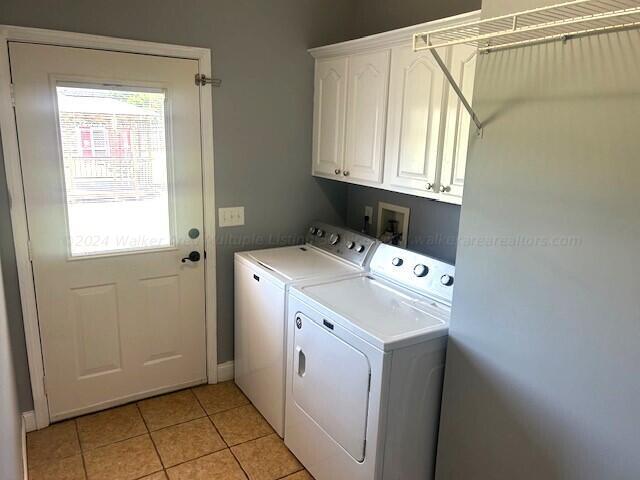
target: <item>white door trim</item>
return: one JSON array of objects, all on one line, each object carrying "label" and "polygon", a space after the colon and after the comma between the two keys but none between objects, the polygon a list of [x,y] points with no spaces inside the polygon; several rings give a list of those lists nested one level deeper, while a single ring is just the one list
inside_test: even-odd
[{"label": "white door trim", "polygon": [[[0,25],[0,129],[10,202],[10,209],[18,272],[25,335],[34,404],[35,422],[38,429],[48,426],[50,422],[44,383],[44,370],[32,267],[29,251],[29,238],[17,132],[12,99],[8,42],[13,41],[85,48],[191,59],[199,61],[199,73],[210,77],[212,73],[210,49],[122,39],[95,35],[31,28]],[[212,92],[212,86],[208,85],[200,88],[201,137],[203,184],[205,250],[207,254],[205,265],[205,287],[207,347],[207,374],[209,383],[218,383],[217,354],[215,208]]]}]

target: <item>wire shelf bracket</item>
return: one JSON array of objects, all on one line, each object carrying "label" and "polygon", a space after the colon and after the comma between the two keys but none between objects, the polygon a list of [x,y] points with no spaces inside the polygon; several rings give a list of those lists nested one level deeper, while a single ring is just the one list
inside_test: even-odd
[{"label": "wire shelf bracket", "polygon": [[483,53],[487,53],[496,50],[556,40],[566,41],[571,38],[595,33],[640,27],[640,0],[574,0],[551,6],[544,7],[434,30],[413,34],[413,51],[430,50],[451,86],[470,115],[481,136],[482,124],[446,66],[436,49],[463,44],[473,46]]}]

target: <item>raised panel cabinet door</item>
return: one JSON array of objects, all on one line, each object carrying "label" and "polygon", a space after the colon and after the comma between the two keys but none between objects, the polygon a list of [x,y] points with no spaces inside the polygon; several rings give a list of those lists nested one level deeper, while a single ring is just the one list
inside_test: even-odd
[{"label": "raised panel cabinet door", "polygon": [[313,166],[312,170],[314,175],[341,177],[342,173],[344,150],[344,133],[346,102],[346,87],[347,57],[335,59],[321,59],[316,62],[314,106],[313,155]]},{"label": "raised panel cabinet door", "polygon": [[[411,46],[398,46],[392,50],[387,135],[387,146],[385,158],[385,184],[392,188],[409,189],[411,193],[420,195],[435,194],[441,123],[445,100],[445,77],[429,51],[414,52]],[[440,52],[441,56],[445,59],[445,52]]]},{"label": "raised panel cabinet door", "polygon": [[390,50],[352,56],[349,61],[349,79],[347,93],[347,114],[344,170],[343,175],[347,181],[352,180],[376,184],[382,183],[383,161],[385,142]]},{"label": "raised panel cabinet door", "polygon": [[[454,91],[450,87],[448,97],[445,133],[445,139],[443,147],[443,158],[439,189],[443,198],[456,203],[462,202],[469,136],[472,128],[471,118]],[[468,101],[472,103],[477,54],[477,49],[464,45],[453,46],[450,71]]]}]

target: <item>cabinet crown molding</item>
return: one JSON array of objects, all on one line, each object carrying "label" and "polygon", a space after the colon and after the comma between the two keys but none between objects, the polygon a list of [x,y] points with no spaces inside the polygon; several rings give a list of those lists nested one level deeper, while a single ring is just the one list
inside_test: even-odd
[{"label": "cabinet crown molding", "polygon": [[308,50],[311,55],[317,59],[347,54],[359,53],[378,49],[382,47],[390,47],[402,45],[411,44],[412,40],[414,34],[456,25],[480,19],[481,14],[480,10],[470,12],[432,21],[416,25],[351,40],[330,45],[313,48]]}]

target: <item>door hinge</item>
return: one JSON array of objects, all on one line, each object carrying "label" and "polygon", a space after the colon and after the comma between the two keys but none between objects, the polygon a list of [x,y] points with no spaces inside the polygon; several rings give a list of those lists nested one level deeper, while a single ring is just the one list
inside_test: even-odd
[{"label": "door hinge", "polygon": [[30,240],[27,241],[28,253],[28,257],[30,262],[33,262],[32,245]]},{"label": "door hinge", "polygon": [[43,375],[43,384],[44,394],[47,395],[48,395],[47,384],[46,380],[46,376]]},{"label": "door hinge", "polygon": [[208,77],[204,74],[196,74],[195,77],[195,84],[198,86],[212,85],[214,87],[220,87],[222,83],[222,80],[220,79]]},{"label": "door hinge", "polygon": [[372,376],[370,371],[368,381],[368,390],[370,393],[371,389],[371,380]]},{"label": "door hinge", "polygon": [[10,94],[12,108],[16,106],[15,92],[15,88],[13,83],[11,83],[10,86]]}]

